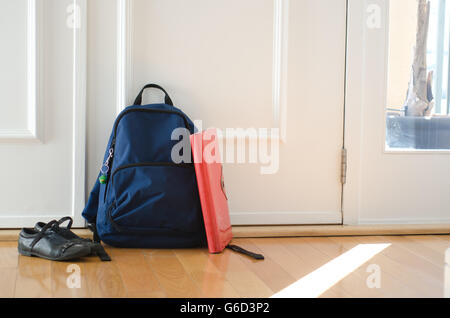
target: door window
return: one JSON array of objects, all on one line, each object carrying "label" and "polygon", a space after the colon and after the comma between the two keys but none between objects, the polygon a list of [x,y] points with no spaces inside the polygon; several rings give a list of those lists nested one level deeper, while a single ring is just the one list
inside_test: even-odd
[{"label": "door window", "polygon": [[450,100],[449,95],[450,87],[449,76],[450,12],[450,1],[442,0],[421,0],[417,1],[403,0],[390,1],[389,16],[389,45],[388,80],[386,114],[386,150],[450,150]]}]

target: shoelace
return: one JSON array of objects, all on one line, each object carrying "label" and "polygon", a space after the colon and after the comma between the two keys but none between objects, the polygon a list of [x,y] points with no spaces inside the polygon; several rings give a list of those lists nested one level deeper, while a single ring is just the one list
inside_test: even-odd
[{"label": "shoelace", "polygon": [[[52,225],[51,229],[55,232],[57,233],[63,231],[71,231],[71,228],[73,223],[73,219],[70,217],[64,217],[62,218]],[[78,238],[78,240],[86,242],[92,242],[92,240],[84,238]],[[69,224],[65,227],[61,227],[62,224],[66,222],[67,221],[69,221]]]},{"label": "shoelace", "polygon": [[[37,243],[45,236],[47,231],[50,230],[56,232],[58,231],[54,229],[57,228],[59,229],[59,221],[53,220],[52,221],[48,223],[41,229],[36,237],[31,244],[31,251]],[[63,253],[69,248],[76,244],[75,243],[70,241],[66,241],[68,242],[64,243],[61,249],[60,253]]]},{"label": "shoelace", "polygon": [[31,244],[31,251],[37,243],[45,236],[47,231],[53,227],[57,222],[56,220],[52,220],[43,227],[38,233],[36,237]]},{"label": "shoelace", "polygon": [[64,217],[57,221],[58,226],[62,225],[64,222],[69,221],[69,223],[66,228],[69,230],[70,230],[73,224],[73,219],[71,217],[67,216],[68,217]]},{"label": "shoelace", "polygon": [[[103,261],[111,261],[110,257],[107,253],[104,248],[98,240],[98,242],[83,238],[79,238],[79,240],[86,242],[92,243],[91,247],[96,255]],[[55,232],[59,231],[62,229],[70,231],[71,228],[73,223],[73,219],[70,217],[63,217],[55,224],[53,226]],[[69,221],[69,223],[66,228],[61,228],[60,225],[67,221]]]},{"label": "shoelace", "polygon": [[[69,231],[70,231],[73,224],[73,219],[70,217],[63,217],[54,224],[53,223],[52,229],[56,232],[58,232],[62,230]],[[68,225],[65,227],[60,226],[67,221],[69,221]],[[91,241],[86,239],[80,238],[82,240]]]}]

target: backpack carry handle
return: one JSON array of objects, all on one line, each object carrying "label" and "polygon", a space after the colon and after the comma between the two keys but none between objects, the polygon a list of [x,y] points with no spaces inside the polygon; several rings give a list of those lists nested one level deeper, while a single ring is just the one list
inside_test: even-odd
[{"label": "backpack carry handle", "polygon": [[141,105],[142,103],[142,97],[145,90],[149,88],[155,88],[160,90],[164,92],[165,94],[165,104],[172,106],[173,106],[173,103],[167,92],[160,86],[156,84],[149,84],[145,86],[144,87],[140,92],[138,96],[137,96],[135,100],[134,105]]}]

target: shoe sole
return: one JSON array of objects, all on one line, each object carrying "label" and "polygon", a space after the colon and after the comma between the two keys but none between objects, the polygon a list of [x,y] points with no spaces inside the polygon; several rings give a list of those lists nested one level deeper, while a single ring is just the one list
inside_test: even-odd
[{"label": "shoe sole", "polygon": [[64,261],[71,260],[87,256],[91,253],[90,252],[82,251],[76,254],[65,256],[58,258],[53,258],[33,252],[25,251],[19,248],[18,251],[20,255],[31,257],[37,257],[42,258],[53,261]]}]

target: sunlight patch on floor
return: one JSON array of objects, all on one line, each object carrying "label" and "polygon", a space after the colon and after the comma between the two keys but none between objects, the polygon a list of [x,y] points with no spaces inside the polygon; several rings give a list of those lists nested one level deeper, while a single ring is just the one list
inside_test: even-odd
[{"label": "sunlight patch on floor", "polygon": [[391,245],[390,243],[385,243],[381,244],[360,244],[317,269],[272,296],[272,298],[313,298],[318,297],[332,287],[341,280],[382,251]]}]

